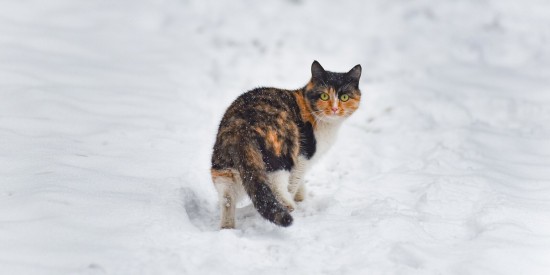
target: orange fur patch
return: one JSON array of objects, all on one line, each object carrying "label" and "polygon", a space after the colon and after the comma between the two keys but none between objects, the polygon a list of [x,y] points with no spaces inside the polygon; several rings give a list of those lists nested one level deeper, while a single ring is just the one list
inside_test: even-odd
[{"label": "orange fur patch", "polygon": [[356,111],[358,109],[360,101],[357,99],[349,99],[349,100],[345,102],[341,102],[342,108],[343,109],[347,111],[352,113]]},{"label": "orange fur patch", "polygon": [[300,109],[301,116],[303,121],[306,122],[310,122],[315,129],[316,124],[315,120],[312,114],[311,113],[310,109],[307,105],[304,97],[301,92],[297,92],[293,95],[295,95],[296,101]]},{"label": "orange fur patch", "polygon": [[265,137],[266,133],[265,132],[262,128],[257,126],[257,127],[254,128],[257,133],[261,135],[259,136]]},{"label": "orange fur patch", "polygon": [[217,177],[224,177],[233,178],[233,173],[229,170],[221,170],[211,169],[211,174],[213,182]]},{"label": "orange fur patch", "polygon": [[276,155],[279,156],[281,155],[282,147],[282,141],[278,139],[278,135],[277,135],[276,131],[270,130],[269,129],[266,137],[268,142],[268,143],[273,149]]},{"label": "orange fur patch", "polygon": [[306,85],[306,90],[308,91],[312,89],[314,89],[312,88],[316,85],[311,81]]}]

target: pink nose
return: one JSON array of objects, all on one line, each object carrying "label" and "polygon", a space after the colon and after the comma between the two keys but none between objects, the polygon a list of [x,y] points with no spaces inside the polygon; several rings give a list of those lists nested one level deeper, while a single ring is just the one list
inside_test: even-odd
[{"label": "pink nose", "polygon": [[332,107],[331,109],[335,114],[338,110],[338,107]]}]

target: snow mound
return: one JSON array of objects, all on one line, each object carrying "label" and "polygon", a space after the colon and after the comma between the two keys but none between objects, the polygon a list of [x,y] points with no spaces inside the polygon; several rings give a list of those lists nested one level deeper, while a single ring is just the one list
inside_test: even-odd
[{"label": "snow mound", "polygon": [[[306,0],[253,2],[243,0],[222,2],[193,0],[113,1],[3,1],[0,19],[0,274],[550,274],[550,2],[539,0],[435,1],[318,1]],[[258,86],[298,88],[308,80],[310,63],[316,59],[328,70],[346,71],[359,62],[363,67],[362,87],[364,96],[362,106],[343,128],[336,145],[307,177],[309,195],[294,213],[295,223],[289,228],[279,228],[262,219],[248,204],[238,210],[237,229],[219,231],[216,195],[209,176],[209,159],[218,123],[225,109],[238,94]]]}]

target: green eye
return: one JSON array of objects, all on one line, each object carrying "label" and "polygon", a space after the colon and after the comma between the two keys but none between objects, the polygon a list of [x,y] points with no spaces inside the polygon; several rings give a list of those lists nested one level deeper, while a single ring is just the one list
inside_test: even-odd
[{"label": "green eye", "polygon": [[329,99],[329,95],[327,93],[323,93],[320,95],[320,99],[324,101],[327,101]]},{"label": "green eye", "polygon": [[349,100],[349,95],[345,94],[343,94],[340,96],[340,100],[344,102]]}]

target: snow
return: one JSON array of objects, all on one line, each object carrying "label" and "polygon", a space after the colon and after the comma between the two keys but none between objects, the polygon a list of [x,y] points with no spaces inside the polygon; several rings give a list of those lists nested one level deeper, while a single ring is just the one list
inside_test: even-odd
[{"label": "snow", "polygon": [[[550,274],[550,14],[550,2],[540,0],[388,1],[274,1],[201,1],[197,0],[115,1],[1,1],[0,18],[0,274],[476,274]],[[209,175],[209,160],[217,126],[225,109],[240,93],[258,86],[299,88],[308,80],[311,61],[318,60],[327,70],[346,71],[359,63],[364,67],[361,85],[364,97],[361,107],[343,126],[336,144],[307,176],[308,196],[293,214],[296,222],[289,228],[279,228],[262,219],[250,205],[238,209],[237,229],[218,231],[217,197]]]}]

